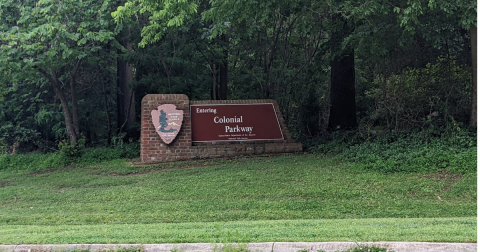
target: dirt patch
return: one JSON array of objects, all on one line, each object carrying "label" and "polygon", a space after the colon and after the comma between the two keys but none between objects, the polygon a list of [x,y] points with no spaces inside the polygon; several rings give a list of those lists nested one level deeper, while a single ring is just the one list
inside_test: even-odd
[{"label": "dirt patch", "polygon": [[443,182],[447,184],[442,188],[443,191],[447,191],[451,190],[452,185],[453,185],[459,180],[463,178],[463,176],[462,175],[454,174],[449,174],[449,173],[445,171],[441,171],[441,172],[426,175],[422,176],[424,178],[433,179],[437,181],[438,182]]},{"label": "dirt patch", "polygon": [[46,169],[48,170],[37,171],[29,174],[32,175],[40,175],[52,173],[56,171],[55,169]]},{"label": "dirt patch", "polygon": [[456,181],[455,182],[462,178],[463,178],[463,176],[450,174],[449,173],[445,171],[443,171],[436,173],[432,174],[428,174],[423,176],[424,178],[435,179],[439,181],[452,180]]},{"label": "dirt patch", "polygon": [[0,183],[0,188],[4,188],[10,185],[10,183],[8,182],[2,182],[4,183]]}]

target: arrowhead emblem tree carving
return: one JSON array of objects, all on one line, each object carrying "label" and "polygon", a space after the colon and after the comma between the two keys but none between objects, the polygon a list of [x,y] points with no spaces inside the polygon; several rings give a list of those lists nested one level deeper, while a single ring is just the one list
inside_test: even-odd
[{"label": "arrowhead emblem tree carving", "polygon": [[175,105],[171,104],[163,104],[165,105],[158,106],[158,110],[152,110],[151,112],[152,118],[152,122],[155,127],[156,132],[158,133],[160,137],[166,144],[170,144],[176,137],[180,131],[183,120],[183,110],[177,110]]}]

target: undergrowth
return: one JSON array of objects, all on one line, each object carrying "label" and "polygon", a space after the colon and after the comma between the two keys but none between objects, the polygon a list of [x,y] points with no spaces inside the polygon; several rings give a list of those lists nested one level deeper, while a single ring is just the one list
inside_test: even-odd
[{"label": "undergrowth", "polygon": [[0,170],[25,170],[36,171],[69,166],[72,165],[79,166],[83,166],[121,159],[131,159],[139,157],[139,144],[132,143],[130,144],[123,144],[122,146],[87,148],[80,148],[77,146],[66,146],[61,151],[50,153],[42,153],[14,154],[16,155],[6,154],[0,155]]},{"label": "undergrowth", "polygon": [[307,149],[314,153],[328,153],[341,154],[345,157],[345,161],[351,162],[351,168],[359,170],[374,170],[386,173],[407,172],[428,172],[445,171],[463,174],[476,171],[477,150],[476,141],[476,133],[473,129],[456,122],[453,122],[443,127],[431,126],[421,131],[404,131],[383,133],[374,131],[368,132],[355,131],[337,132],[331,133],[325,137],[307,141]]}]

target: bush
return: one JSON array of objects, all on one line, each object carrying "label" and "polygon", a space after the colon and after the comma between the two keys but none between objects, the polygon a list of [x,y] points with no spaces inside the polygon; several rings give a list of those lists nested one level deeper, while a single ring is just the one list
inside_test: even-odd
[{"label": "bush", "polygon": [[15,126],[11,123],[6,124],[1,126],[0,129],[0,153],[6,154],[11,153],[15,154],[20,148],[33,142],[41,135],[37,131],[19,126]]},{"label": "bush", "polygon": [[432,172],[443,170],[459,173],[468,173],[476,171],[476,134],[475,130],[453,121],[445,126],[432,126],[422,131],[407,131],[384,133],[363,133],[356,131],[330,134],[331,142],[326,138],[315,141],[320,144],[310,143],[309,151],[320,153],[333,153],[342,154],[347,161],[351,162],[354,169],[363,170],[373,170],[387,173],[406,172]]},{"label": "bush", "polygon": [[54,153],[48,153],[44,154],[38,153],[20,154],[12,155],[8,154],[0,155],[0,170],[32,170],[30,171],[43,170],[64,166],[62,155],[58,152]]},{"label": "bush", "polygon": [[8,154],[0,155],[0,170],[24,170],[35,171],[68,166],[70,165],[83,166],[119,159],[131,159],[139,156],[139,145],[131,143],[129,144],[122,144],[124,146],[88,148],[78,148],[78,145],[65,145],[60,152],[40,154],[42,153],[17,154],[15,155]]},{"label": "bush", "polygon": [[375,110],[367,112],[368,118],[362,119],[370,121],[374,125],[382,125],[397,130],[406,129],[421,128],[426,121],[433,121],[439,125],[445,125],[449,120],[449,116],[454,117],[456,121],[468,122],[470,115],[472,84],[470,67],[463,65],[459,65],[454,58],[439,58],[435,64],[427,64],[424,68],[412,69],[404,72],[398,75],[393,75],[387,78],[383,76],[377,76],[373,83],[373,87],[365,91],[365,98],[374,100]]}]

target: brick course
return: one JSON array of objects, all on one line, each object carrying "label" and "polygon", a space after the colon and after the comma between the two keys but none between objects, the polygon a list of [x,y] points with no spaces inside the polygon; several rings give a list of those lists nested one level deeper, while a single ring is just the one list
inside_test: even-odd
[{"label": "brick course", "polygon": [[[190,101],[186,95],[182,94],[148,94],[142,99],[141,122],[141,146],[140,155],[142,163],[155,163],[168,161],[211,158],[231,157],[247,155],[269,154],[293,152],[302,152],[302,144],[292,139],[286,126],[278,105],[275,100],[227,100],[205,101]],[[257,141],[231,142],[222,142],[192,143],[191,134],[190,105],[207,104],[252,104],[255,103],[273,103],[276,113],[285,140]],[[163,142],[157,133],[151,120],[151,111],[156,109],[162,104],[174,104],[179,110],[183,110],[184,114],[183,122],[180,131],[175,139],[168,146]]]}]

